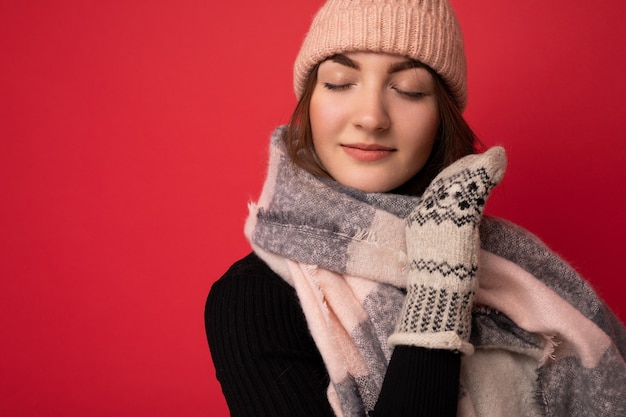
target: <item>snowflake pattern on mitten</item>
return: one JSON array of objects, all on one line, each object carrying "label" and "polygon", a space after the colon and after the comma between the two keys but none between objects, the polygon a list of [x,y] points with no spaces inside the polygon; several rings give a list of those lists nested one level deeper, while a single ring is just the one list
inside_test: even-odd
[{"label": "snowflake pattern on mitten", "polygon": [[442,171],[425,191],[420,202],[406,219],[406,239],[409,264],[409,276],[407,282],[407,295],[394,333],[388,341],[392,344],[406,344],[432,348],[456,350],[468,353],[473,349],[468,342],[471,329],[471,312],[475,281],[478,269],[477,254],[479,247],[478,228],[487,199],[493,188],[501,181],[506,165],[506,157],[503,148],[495,147],[480,155],[471,155],[463,158]]},{"label": "snowflake pattern on mitten", "polygon": [[407,223],[409,227],[415,222],[422,226],[430,220],[438,224],[449,221],[460,227],[469,224],[477,226],[480,220],[486,201],[486,197],[497,184],[489,175],[484,166],[473,169],[468,167],[448,178],[436,178],[425,192],[422,198],[422,203],[418,210],[413,211],[407,219]]}]

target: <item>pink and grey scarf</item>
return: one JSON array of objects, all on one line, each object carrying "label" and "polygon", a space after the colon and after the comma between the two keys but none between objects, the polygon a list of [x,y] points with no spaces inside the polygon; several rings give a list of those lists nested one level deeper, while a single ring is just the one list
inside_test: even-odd
[{"label": "pink and grey scarf", "polygon": [[[405,219],[420,198],[390,194],[365,193],[313,176],[294,166],[286,156],[282,139],[283,129],[279,128],[272,137],[268,175],[258,202],[251,205],[244,231],[256,253],[296,290],[313,337],[326,365],[330,378],[328,398],[337,416],[364,416],[374,408],[391,354],[387,339],[392,332],[403,301],[407,269]],[[462,358],[460,416],[626,416],[626,330],[584,280],[568,265],[531,234],[509,222],[488,217],[482,221],[478,276],[479,286],[474,302],[471,342],[475,348],[474,354]]]}]

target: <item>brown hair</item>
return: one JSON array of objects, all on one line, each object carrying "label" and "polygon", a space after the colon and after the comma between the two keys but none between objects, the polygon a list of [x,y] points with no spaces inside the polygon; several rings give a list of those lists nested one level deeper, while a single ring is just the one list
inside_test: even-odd
[{"label": "brown hair", "polygon": [[[446,85],[438,74],[428,67],[424,66],[431,74],[435,81],[435,94],[437,98],[440,119],[437,137],[430,155],[425,165],[415,176],[399,187],[391,192],[399,194],[412,195],[420,195],[440,171],[460,158],[482,149],[482,145],[463,117]],[[312,70],[304,85],[304,89],[293,113],[283,139],[286,145],[288,155],[296,165],[312,174],[323,177],[331,178],[320,162],[314,150],[312,133],[309,115],[310,100],[317,82],[317,75],[318,63]]]}]

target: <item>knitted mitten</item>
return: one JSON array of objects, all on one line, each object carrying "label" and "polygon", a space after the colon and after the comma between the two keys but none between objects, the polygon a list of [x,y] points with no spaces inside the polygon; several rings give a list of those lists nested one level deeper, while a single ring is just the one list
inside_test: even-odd
[{"label": "knitted mitten", "polygon": [[489,192],[502,180],[506,166],[506,157],[503,147],[493,147],[483,154],[466,156],[445,169],[435,178],[424,193],[418,206],[411,212],[406,221],[406,237],[409,272],[407,284],[407,295],[394,332],[389,339],[390,345],[411,345],[437,349],[455,350],[470,354],[474,347],[468,342],[471,328],[471,313],[477,267],[477,256],[480,244],[478,228]]}]

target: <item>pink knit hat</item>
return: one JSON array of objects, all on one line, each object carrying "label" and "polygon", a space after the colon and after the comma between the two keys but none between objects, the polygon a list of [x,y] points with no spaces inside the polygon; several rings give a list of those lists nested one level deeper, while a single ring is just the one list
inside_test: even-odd
[{"label": "pink knit hat", "polygon": [[459,109],[463,110],[467,104],[466,62],[461,29],[453,11],[447,0],[328,0],[317,13],[307,34],[294,65],[294,87],[297,98],[301,97],[308,74],[316,64],[337,53],[356,51],[381,52],[406,56],[419,61],[431,68],[443,78]]}]

